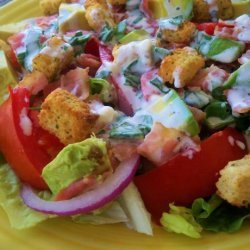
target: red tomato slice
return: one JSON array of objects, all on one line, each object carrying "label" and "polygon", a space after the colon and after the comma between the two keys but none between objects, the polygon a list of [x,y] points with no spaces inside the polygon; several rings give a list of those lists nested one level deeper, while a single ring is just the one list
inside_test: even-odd
[{"label": "red tomato slice", "polygon": [[204,31],[209,35],[213,35],[216,27],[219,24],[217,23],[209,22],[211,23],[202,23],[197,25],[197,29],[200,31]]},{"label": "red tomato slice", "polygon": [[[56,153],[54,152],[50,154],[50,148],[45,145],[53,146],[53,140],[48,137],[44,138],[48,133],[40,128],[37,127],[31,123],[33,132],[25,134],[21,126],[21,114],[25,114],[25,113],[29,107],[29,91],[25,88],[16,88],[10,91],[10,98],[0,106],[0,131],[7,131],[4,133],[0,133],[0,150],[4,155],[7,161],[22,181],[27,183],[36,188],[40,189],[44,189],[47,187],[41,176],[42,169],[46,164],[52,160]],[[62,148],[57,145],[59,144],[54,144],[57,152]]]},{"label": "red tomato slice", "polygon": [[157,222],[164,211],[168,210],[169,204],[173,202],[177,205],[189,206],[196,198],[211,196],[216,190],[215,184],[219,177],[219,171],[225,167],[228,162],[242,158],[247,153],[247,149],[241,149],[236,143],[232,144],[231,140],[245,142],[245,140],[243,136],[233,128],[228,128],[223,131],[216,133],[201,143],[201,150],[193,155],[192,160],[180,154],[162,166],[154,169],[146,173],[135,178],[135,183],[139,190],[147,208]]}]

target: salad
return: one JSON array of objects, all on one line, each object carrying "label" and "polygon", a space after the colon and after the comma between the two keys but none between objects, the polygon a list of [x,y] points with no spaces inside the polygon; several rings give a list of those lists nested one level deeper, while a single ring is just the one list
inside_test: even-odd
[{"label": "salad", "polygon": [[250,214],[250,193],[248,189],[250,172],[250,14],[246,13],[247,8],[239,8],[246,3],[233,3],[229,0],[175,0],[171,1],[157,0],[50,0],[39,0],[44,16],[25,20],[19,23],[0,26],[0,204],[7,214],[12,228],[21,229],[32,227],[45,220],[60,216],[70,216],[75,223],[105,224],[122,223],[138,232],[153,235],[153,222],[169,232],[180,233],[193,238],[200,238],[202,230],[217,232],[234,232],[240,229],[244,221]]}]

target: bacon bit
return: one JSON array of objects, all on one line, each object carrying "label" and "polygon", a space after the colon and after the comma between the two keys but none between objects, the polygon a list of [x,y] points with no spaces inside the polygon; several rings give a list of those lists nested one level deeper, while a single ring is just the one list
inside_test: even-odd
[{"label": "bacon bit", "polygon": [[247,52],[243,54],[238,60],[239,63],[243,65],[244,64],[249,61],[250,61],[250,49],[246,51]]},{"label": "bacon bit", "polygon": [[97,180],[96,176],[88,176],[74,182],[67,187],[63,189],[56,195],[55,200],[55,201],[66,200],[70,199],[82,193],[94,188],[97,184]]},{"label": "bacon bit", "polygon": [[89,95],[90,88],[89,86],[89,82],[88,69],[77,68],[72,70],[71,70],[66,74],[61,76],[60,82],[60,86],[61,88],[66,90],[73,94],[81,100],[85,100]]},{"label": "bacon bit", "polygon": [[84,68],[89,68],[89,74],[94,77],[97,71],[101,65],[99,58],[91,54],[80,54],[76,59],[76,60],[79,65],[80,66]]},{"label": "bacon bit", "polygon": [[210,92],[212,91],[214,87],[218,87],[222,85],[229,76],[229,73],[222,69],[214,65],[211,65],[209,68],[201,69],[192,80],[187,86],[200,87],[205,91],[209,91]]},{"label": "bacon bit", "polygon": [[124,142],[111,142],[111,147],[113,155],[119,162],[121,162],[127,159],[132,155],[137,152],[138,143],[129,143],[122,141]]},{"label": "bacon bit", "polygon": [[202,123],[205,119],[206,117],[206,113],[199,109],[194,107],[189,106],[190,111],[191,111],[195,118],[198,123]]}]

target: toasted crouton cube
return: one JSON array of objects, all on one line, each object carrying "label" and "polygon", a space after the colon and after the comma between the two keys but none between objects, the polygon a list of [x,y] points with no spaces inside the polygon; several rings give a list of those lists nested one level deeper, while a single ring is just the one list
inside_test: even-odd
[{"label": "toasted crouton cube", "polygon": [[39,122],[41,127],[58,137],[61,142],[66,145],[72,143],[78,142],[83,140],[87,138],[91,133],[91,129],[94,125],[98,115],[92,114],[88,104],[80,100],[68,91],[58,88],[47,96],[41,107],[41,110],[39,116]]},{"label": "toasted crouton cube", "polygon": [[163,40],[174,43],[186,43],[190,42],[191,38],[192,38],[194,33],[196,29],[196,25],[194,23],[187,21],[185,21],[177,30],[165,29],[161,29],[162,35]]},{"label": "toasted crouton cube", "polygon": [[48,81],[45,75],[42,73],[38,71],[32,71],[32,72],[25,75],[24,75],[23,79],[19,82],[19,86],[24,87],[28,89],[32,95],[36,95],[37,94],[42,90],[48,85]]},{"label": "toasted crouton cube", "polygon": [[58,13],[60,4],[63,3],[69,3],[72,1],[70,0],[40,0],[40,6],[44,15],[50,15]]},{"label": "toasted crouton cube", "polygon": [[229,162],[224,169],[219,172],[221,176],[216,184],[217,188],[217,194],[231,204],[239,207],[246,206],[250,205],[250,153],[243,158],[239,160]]},{"label": "toasted crouton cube", "polygon": [[178,88],[184,87],[188,82],[192,80],[192,79],[200,69],[204,67],[205,63],[205,59],[200,55],[198,53],[195,49],[188,47],[184,47],[186,48],[176,49],[173,54],[165,57],[162,61],[161,66],[160,64],[159,74],[165,82],[170,82],[168,83],[174,84],[175,87]]},{"label": "toasted crouton cube", "polygon": [[108,6],[106,0],[87,0],[84,2],[84,6],[86,10],[88,8],[95,5],[96,4],[98,4],[103,5],[103,6],[108,8]]},{"label": "toasted crouton cube", "polygon": [[213,13],[209,11],[209,4],[204,0],[194,0],[194,9],[193,7],[194,15],[194,20],[199,22],[212,20],[213,18],[222,19],[228,19],[233,17],[233,9],[232,5],[231,0],[216,0],[216,4],[218,9],[218,12]]},{"label": "toasted crouton cube", "polygon": [[92,5],[86,9],[86,18],[90,27],[96,31],[100,31],[104,26],[106,24],[110,26],[110,27],[114,27],[115,25],[115,23],[112,15],[108,8],[101,4],[97,3],[93,4],[95,5]]},{"label": "toasted crouton cube", "polygon": [[112,5],[122,5],[126,3],[128,1],[126,0],[107,0],[108,3]]},{"label": "toasted crouton cube", "polygon": [[66,67],[72,62],[73,58],[73,49],[71,45],[67,43],[66,43],[60,38],[56,37],[52,37],[47,43],[47,46],[44,47],[37,56],[34,57],[33,62],[33,69],[41,72],[45,74],[49,81],[53,80],[58,76],[62,69]]}]

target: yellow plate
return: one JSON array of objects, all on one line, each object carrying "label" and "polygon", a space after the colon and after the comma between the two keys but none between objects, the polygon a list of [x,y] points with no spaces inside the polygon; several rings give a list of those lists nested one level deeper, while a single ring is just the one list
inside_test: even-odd
[{"label": "yellow plate", "polygon": [[[165,232],[160,228],[155,226],[154,237],[145,236],[128,229],[123,225],[116,225],[96,226],[75,224],[66,218],[56,218],[42,223],[36,227],[28,230],[21,231],[17,231],[10,228],[7,217],[0,208],[0,250],[10,250],[14,249],[21,250],[48,250],[52,249],[67,250],[73,250],[77,249],[86,250],[174,250],[202,250],[245,250],[250,249],[250,224],[244,226],[240,232],[233,234],[226,234],[222,233],[218,234],[208,233],[204,233],[202,238],[198,240],[190,239],[186,237]],[[20,20],[41,14],[38,4],[39,0],[16,0],[8,4],[0,10],[0,24],[20,21]]]}]

